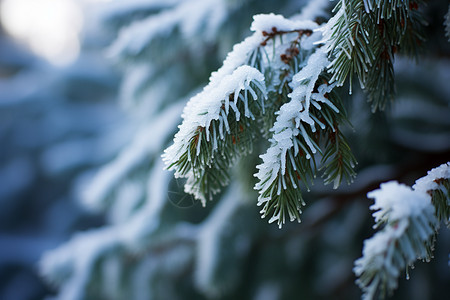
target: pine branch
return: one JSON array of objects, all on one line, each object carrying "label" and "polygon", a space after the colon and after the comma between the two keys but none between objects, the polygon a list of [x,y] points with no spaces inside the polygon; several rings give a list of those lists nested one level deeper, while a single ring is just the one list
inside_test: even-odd
[{"label": "pine branch", "polygon": [[276,221],[280,228],[288,216],[291,221],[296,220],[300,221],[301,207],[305,205],[300,189],[300,180],[308,189],[308,181],[312,182],[317,173],[317,168],[315,158],[316,153],[323,153],[320,144],[320,137],[323,136],[327,142],[328,147],[322,161],[327,162],[324,166],[327,183],[334,180],[336,188],[340,183],[342,176],[350,178],[354,175],[352,168],[355,162],[343,137],[338,131],[338,127],[343,119],[345,119],[345,114],[340,114],[338,107],[343,108],[335,93],[331,93],[335,85],[327,85],[326,80],[319,75],[329,62],[324,51],[319,48],[309,57],[307,62],[293,78],[289,86],[293,91],[287,95],[292,99],[280,108],[277,119],[272,129],[273,135],[270,140],[271,145],[265,154],[261,156],[263,163],[256,167],[260,170],[255,176],[260,180],[255,187],[260,193],[258,205],[264,205],[261,211],[262,217],[271,216],[269,223]]},{"label": "pine branch", "polygon": [[[341,125],[346,124],[351,125],[347,117],[346,111],[339,96],[334,90],[330,90],[324,97],[323,101],[329,105],[324,105],[319,109],[315,106],[311,107],[312,114],[324,123],[321,127],[322,129],[320,138],[324,145],[325,150],[321,159],[321,171],[324,170],[323,176],[325,184],[333,183],[333,188],[337,189],[344,177],[348,185],[353,182],[356,174],[353,170],[357,162],[343,134],[340,129]],[[321,80],[326,84],[329,80],[328,74],[325,76],[321,76]],[[331,103],[328,99],[332,99]]]},{"label": "pine branch", "polygon": [[439,185],[439,189],[433,190],[431,192],[431,199],[432,203],[435,207],[436,211],[436,216],[438,220],[444,222],[449,229],[450,227],[450,182],[449,178],[445,179],[440,178],[435,180],[438,185]]},{"label": "pine branch", "polygon": [[325,44],[330,54],[334,58],[329,67],[330,72],[334,75],[330,81],[342,86],[349,76],[350,94],[352,90],[353,73],[357,75],[361,86],[368,93],[368,99],[372,104],[373,111],[384,108],[387,102],[393,99],[395,93],[393,65],[394,55],[397,51],[411,55],[416,54],[418,47],[423,40],[421,29],[424,24],[421,14],[417,12],[418,2],[401,1],[361,0],[341,0],[335,7],[336,14],[323,29]]},{"label": "pine branch", "polygon": [[333,183],[335,189],[339,187],[343,178],[344,177],[348,184],[352,183],[356,175],[354,168],[357,163],[355,158],[344,136],[337,126],[334,130],[329,130],[325,140],[327,145],[322,158],[322,168],[326,170],[323,175],[325,184]]},{"label": "pine branch", "polygon": [[393,181],[380,185],[380,189],[368,193],[368,197],[375,199],[375,204],[371,206],[371,210],[377,210],[373,215],[376,222],[375,228],[384,227],[371,238],[364,242],[363,256],[355,261],[354,273],[359,277],[356,282],[364,292],[363,299],[384,298],[386,294],[391,294],[396,287],[400,271],[410,266],[419,258],[429,261],[432,256],[433,238],[438,228],[438,222],[434,214],[434,208],[430,201],[430,197],[425,193],[413,190],[409,187]]},{"label": "pine branch", "polygon": [[[276,199],[296,209],[288,209],[285,214],[290,214],[291,219],[299,218],[300,208],[292,203],[302,197],[293,177],[306,179],[315,176],[317,167],[313,157],[317,151],[322,152],[315,137],[315,121],[322,129],[326,127],[318,118],[326,119],[336,127],[338,108],[324,96],[334,88],[324,83],[320,86],[315,82],[328,62],[325,52],[316,50],[317,60],[313,59],[307,65],[306,61],[316,47],[312,43],[318,40],[319,34],[312,34],[317,25],[310,21],[294,21],[286,19],[280,15],[255,15],[252,29],[256,33],[234,48],[225,61],[223,67],[211,75],[211,81],[204,91],[190,101],[184,113],[184,121],[174,141],[174,145],[167,149],[164,157],[169,169],[176,169],[175,175],[188,178],[185,190],[201,200],[203,204],[229,182],[228,171],[238,156],[250,153],[252,148],[252,142],[259,133],[254,124],[263,123],[266,129],[273,124],[272,115],[289,97],[296,100],[290,105],[296,108],[287,106],[283,110],[300,113],[294,129],[301,133],[301,138],[295,138],[295,152],[289,152],[292,160],[288,163],[297,174],[289,173],[288,181],[292,183],[293,188],[289,188],[290,197]],[[232,78],[240,77],[235,73],[244,68],[250,68],[255,71],[263,72],[266,80],[259,74],[252,83],[263,96],[252,93],[253,100],[264,98],[269,90],[270,98],[258,108],[256,118],[247,107],[256,101],[245,102],[243,94],[238,98],[235,90],[229,89],[224,93],[219,90]],[[322,103],[336,111],[333,116],[326,115],[326,109],[314,116],[309,116],[309,107],[311,102],[319,112]],[[205,100],[212,95],[222,95],[214,101]],[[202,112],[198,105],[209,107],[207,112]],[[280,182],[286,189],[284,174],[280,178]],[[266,49],[272,47],[272,59]],[[242,99],[242,102],[235,103],[234,99]],[[228,113],[231,107],[235,114]],[[264,112],[267,105],[269,112]],[[222,107],[218,114],[217,107]],[[243,114],[248,118],[240,118]],[[206,117],[197,117],[204,114]],[[215,113],[208,116],[211,111]]]},{"label": "pine branch", "polygon": [[169,170],[176,169],[175,176],[189,178],[186,187],[186,191],[191,193],[206,206],[206,199],[211,199],[213,195],[219,191],[221,186],[228,184],[228,171],[238,156],[250,153],[252,149],[252,142],[257,131],[252,124],[256,114],[263,110],[264,104],[257,101],[263,101],[266,97],[266,93],[263,75],[257,70],[248,66],[241,66],[230,75],[224,77],[222,81],[215,86],[209,86],[201,93],[191,99],[184,111],[184,121],[175,137],[174,144],[166,150],[163,156]]},{"label": "pine branch", "polygon": [[[290,84],[292,81],[294,75],[296,74],[305,66],[307,58],[311,55],[312,51],[307,48],[305,49],[300,37],[305,33],[309,37],[313,33],[309,30],[301,31],[297,31],[299,35],[290,42],[288,47],[283,51],[280,50],[277,54],[279,54],[279,58],[273,60],[266,68],[265,76],[268,89],[268,99],[271,99],[267,103],[263,121],[264,125],[263,137],[269,139],[271,135],[270,131],[276,121],[276,117],[281,107],[289,101],[289,95],[292,91]],[[276,36],[272,33],[262,33],[270,37]],[[274,57],[276,57],[274,52]]]},{"label": "pine branch", "polygon": [[[258,205],[264,205],[261,211],[262,217],[272,214],[269,223],[276,221],[280,228],[288,215],[291,221],[296,219],[300,222],[301,205],[304,205],[300,190],[296,183],[300,178],[306,183],[308,179],[314,178],[316,171],[314,155],[320,148],[310,137],[311,131],[315,131],[314,122],[309,113],[309,108],[311,101],[311,97],[315,84],[320,73],[328,63],[326,55],[323,51],[318,50],[309,58],[305,67],[293,77],[291,85],[292,91],[289,95],[292,100],[281,107],[277,120],[272,129],[274,133],[271,140],[271,145],[265,154],[261,156],[263,163],[256,167],[260,170],[255,176],[260,180],[255,187],[260,193]],[[305,127],[302,123],[310,125]]]},{"label": "pine branch", "polygon": [[418,179],[412,189],[393,181],[381,184],[379,189],[368,193],[368,198],[375,198],[375,204],[371,206],[371,210],[379,210],[373,213],[376,223],[375,228],[383,228],[377,233],[364,243],[363,257],[355,261],[354,271],[358,278],[357,283],[364,292],[364,299],[384,298],[387,293],[391,294],[397,287],[397,280],[401,270],[410,266],[418,259],[431,260],[435,234],[439,227],[439,221],[443,221],[449,226],[450,206],[450,161],[428,172],[427,176]]},{"label": "pine branch", "polygon": [[356,73],[362,86],[366,80],[366,75],[372,62],[375,58],[372,47],[369,46],[369,35],[365,28],[365,23],[369,21],[365,16],[363,8],[363,1],[351,1],[348,6],[345,1],[339,1],[334,9],[335,14],[321,30],[323,31],[325,45],[330,56],[334,58],[329,67],[332,74],[331,83],[336,81],[339,85],[343,85],[347,77],[350,76],[350,93],[351,91],[351,84],[353,80],[353,74]]},{"label": "pine branch", "polygon": [[427,175],[417,180],[412,189],[429,194],[431,197],[432,204],[435,206],[437,219],[444,222],[450,229],[450,162],[445,163],[440,166],[429,171]]}]

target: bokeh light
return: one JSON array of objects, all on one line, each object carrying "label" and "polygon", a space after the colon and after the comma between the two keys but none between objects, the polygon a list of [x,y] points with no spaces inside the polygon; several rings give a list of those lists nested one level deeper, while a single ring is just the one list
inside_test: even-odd
[{"label": "bokeh light", "polygon": [[80,46],[79,35],[82,28],[83,16],[78,3],[72,0],[2,0],[0,9],[2,25],[9,34],[29,47],[32,51],[48,60],[52,63],[58,65],[63,65],[68,64],[78,57]]}]

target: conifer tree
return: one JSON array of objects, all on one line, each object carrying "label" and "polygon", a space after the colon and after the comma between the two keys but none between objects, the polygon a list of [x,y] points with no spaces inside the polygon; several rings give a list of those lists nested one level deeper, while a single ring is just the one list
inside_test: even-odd
[{"label": "conifer tree", "polygon": [[[157,1],[113,1],[99,11],[100,21],[119,33],[107,51],[123,71],[120,100],[142,124],[142,128],[112,162],[102,168],[84,191],[82,202],[94,211],[106,213],[109,221],[104,227],[81,233],[64,245],[47,254],[40,263],[43,275],[58,286],[60,299],[146,299],[151,298],[184,299],[226,299],[359,298],[359,292],[347,284],[353,282],[352,267],[364,299],[381,299],[396,290],[400,274],[418,259],[431,260],[440,223],[449,224],[450,191],[449,122],[448,58],[439,63],[440,52],[448,54],[449,45],[437,46],[428,42],[445,39],[443,14],[438,22],[441,29],[431,35],[426,14],[443,8],[443,3],[427,9],[422,1],[345,0],[285,1],[227,1],[223,0]],[[357,260],[364,237],[368,236],[364,216],[368,216],[366,195],[375,202],[371,207],[378,232],[364,242],[363,256]],[[433,67],[437,78],[417,78]],[[257,217],[258,209],[261,217],[278,226],[275,230]],[[410,181],[418,179],[412,188],[396,181]],[[343,180],[350,185],[340,187]]]}]

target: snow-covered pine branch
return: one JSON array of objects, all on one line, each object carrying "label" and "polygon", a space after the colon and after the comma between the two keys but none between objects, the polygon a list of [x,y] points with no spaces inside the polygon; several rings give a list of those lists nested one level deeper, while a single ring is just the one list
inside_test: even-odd
[{"label": "snow-covered pine branch", "polygon": [[[302,122],[310,126],[311,130],[315,131],[314,122],[309,113],[312,91],[319,75],[328,63],[326,53],[318,49],[308,60],[307,66],[294,76],[291,85],[291,89],[294,84],[293,91],[290,95],[292,100],[282,106],[272,130],[274,132],[271,141],[271,145],[265,154],[261,155],[263,163],[256,167],[260,170],[255,175],[259,180],[255,187],[260,193],[258,205],[265,205],[261,211],[263,218],[274,211],[269,223],[277,221],[280,227],[285,221],[287,215],[291,221],[296,219],[300,221],[301,205],[305,205],[302,199],[301,193],[296,183],[303,176],[303,180],[306,184],[305,174],[314,177],[314,172],[311,167],[310,160],[320,147],[311,140]],[[295,171],[288,170],[286,175],[286,166]],[[303,140],[297,138],[299,134]],[[305,157],[303,161],[298,158]],[[306,81],[306,85],[300,84]],[[286,196],[289,192],[291,197]]]},{"label": "snow-covered pine branch", "polygon": [[429,171],[427,176],[418,179],[412,188],[394,181],[382,184],[379,189],[368,193],[368,198],[372,198],[376,201],[370,208],[377,211],[373,213],[376,224],[373,228],[382,228],[374,236],[364,242],[363,256],[355,261],[354,271],[358,278],[357,283],[364,292],[363,299],[371,300],[378,296],[382,297],[393,292],[397,288],[399,273],[413,264],[418,259],[429,261],[432,257],[434,237],[439,227],[439,221],[442,220],[448,224],[450,205],[450,162]]},{"label": "snow-covered pine branch", "polygon": [[[355,161],[338,127],[345,118],[345,112],[338,98],[331,93],[334,86],[327,83],[326,76],[321,74],[329,64],[326,51],[313,43],[320,41],[320,33],[313,31],[319,27],[316,23],[309,21],[287,19],[279,15],[255,15],[251,28],[255,33],[240,44],[236,45],[225,61],[223,67],[211,75],[210,84],[189,102],[185,109],[183,122],[173,144],[163,155],[169,169],[176,169],[175,176],[189,178],[184,190],[193,194],[205,204],[206,200],[219,191],[221,187],[228,183],[227,170],[238,155],[249,153],[252,148],[252,141],[260,131],[250,127],[251,123],[238,124],[241,114],[254,119],[254,115],[247,112],[246,96],[241,97],[244,105],[239,109],[234,100],[242,89],[235,86],[244,79],[240,78],[243,68],[257,72],[246,65],[259,69],[258,78],[254,77],[255,84],[267,100],[262,106],[256,122],[268,124],[263,128],[272,128],[271,146],[265,155],[256,175],[260,181],[255,188],[260,191],[259,205],[265,204],[261,214],[265,216],[275,210],[270,222],[277,220],[280,227],[288,214],[291,221],[299,218],[302,197],[297,182],[301,179],[306,185],[308,179],[314,178],[316,173],[315,152],[322,153],[319,142],[320,137],[324,137],[327,147],[322,161],[325,167],[326,183],[333,182],[336,188],[344,176],[351,180]],[[280,114],[273,125],[273,113]],[[265,105],[269,108],[268,113],[264,114]],[[269,53],[266,49],[272,49],[272,59]],[[228,114],[231,107],[235,114]],[[263,131],[263,136],[271,136]]]},{"label": "snow-covered pine branch", "polygon": [[[288,96],[291,100],[280,108],[277,119],[272,129],[271,145],[265,154],[261,155],[263,163],[257,166],[260,171],[255,175],[259,180],[255,187],[260,193],[258,205],[264,205],[261,211],[262,217],[272,214],[269,223],[276,221],[280,227],[284,224],[287,216],[292,221],[296,219],[300,221],[301,207],[304,203],[298,183],[302,181],[308,188],[308,182],[315,178],[317,171],[315,159],[315,154],[322,151],[319,145],[321,136],[333,146],[327,148],[323,157],[323,162],[340,160],[347,165],[351,166],[350,170],[335,168],[327,173],[326,183],[333,182],[336,189],[339,184],[343,175],[351,179],[353,172],[352,168],[355,162],[353,156],[335,157],[337,153],[342,156],[339,149],[346,150],[344,146],[336,147],[339,121],[342,119],[344,111],[337,97],[330,97],[332,90],[336,84],[328,85],[325,79],[319,76],[329,63],[326,52],[322,48],[318,48],[309,58],[305,66],[297,73],[293,77],[289,85],[292,91]],[[328,162],[327,167],[333,164]]]},{"label": "snow-covered pine branch", "polygon": [[211,199],[213,194],[217,193],[221,187],[228,183],[228,170],[239,155],[249,153],[252,149],[252,144],[256,131],[254,122],[255,114],[259,115],[259,110],[263,110],[266,93],[263,73],[249,66],[240,66],[232,74],[224,76],[220,82],[211,81],[211,86],[207,86],[203,91],[191,99],[184,110],[183,116],[184,120],[174,140],[174,144],[165,151],[164,159],[169,169],[176,169],[175,177],[187,177],[188,181],[185,187],[186,192],[191,193],[205,205],[207,199]]},{"label": "snow-covered pine branch", "polygon": [[[201,200],[203,204],[228,183],[228,170],[238,156],[251,153],[253,142],[260,133],[256,125],[263,122],[266,103],[262,100],[267,98],[268,91],[276,90],[274,84],[280,83],[278,78],[292,60],[297,63],[295,56],[300,53],[296,45],[303,43],[307,55],[317,39],[317,35],[311,36],[318,25],[311,21],[293,21],[278,15],[255,15],[251,28],[255,33],[234,48],[228,55],[222,67],[211,75],[210,82],[203,91],[191,99],[187,105],[183,114],[184,121],[174,139],[174,144],[165,151],[164,158],[169,169],[176,169],[175,176],[189,178],[184,189]],[[273,58],[270,60],[267,48],[273,48]],[[289,40],[283,43],[281,36],[286,36]],[[328,101],[322,97],[318,101]],[[275,40],[280,36],[280,43]],[[291,53],[292,48],[298,50]],[[301,64],[296,64],[297,70]],[[271,77],[268,82],[265,77]],[[272,101],[278,99],[272,97]]]},{"label": "snow-covered pine branch", "polygon": [[378,211],[373,214],[378,226],[385,224],[384,228],[369,239],[364,242],[363,256],[355,261],[354,271],[358,278],[357,283],[364,292],[363,299],[373,299],[378,295],[383,296],[397,288],[397,283],[400,272],[415,262],[417,258],[430,259],[432,247],[432,238],[438,224],[434,214],[434,209],[427,194],[414,191],[405,185],[401,185],[396,182],[389,182],[381,185],[381,189],[370,192],[367,196],[375,199],[375,203],[371,208]]}]

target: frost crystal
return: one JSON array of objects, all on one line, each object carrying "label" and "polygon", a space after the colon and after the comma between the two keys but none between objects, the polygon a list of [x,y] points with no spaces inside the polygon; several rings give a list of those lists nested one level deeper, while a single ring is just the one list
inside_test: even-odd
[{"label": "frost crystal", "polygon": [[[293,90],[291,94],[287,95],[294,101],[304,103],[304,111],[303,115],[307,114],[309,110],[311,95],[319,75],[329,63],[326,52],[320,48],[309,58],[306,66],[292,78],[292,82],[290,84]],[[307,121],[303,120],[304,121],[311,124],[310,120]]]}]

